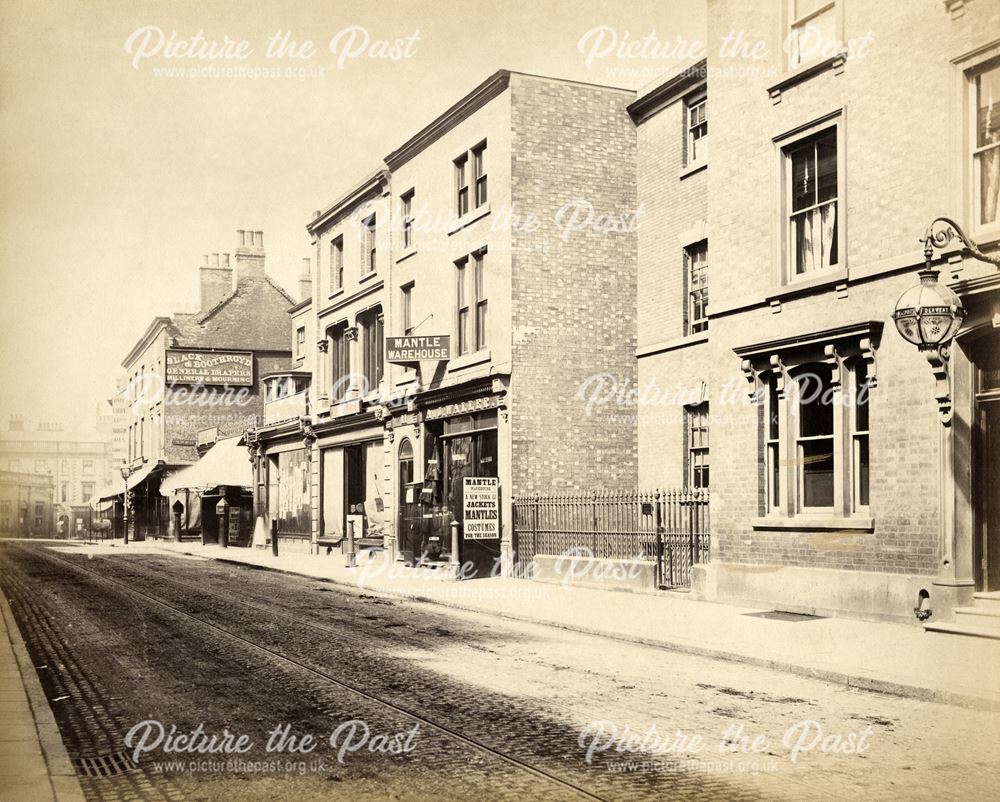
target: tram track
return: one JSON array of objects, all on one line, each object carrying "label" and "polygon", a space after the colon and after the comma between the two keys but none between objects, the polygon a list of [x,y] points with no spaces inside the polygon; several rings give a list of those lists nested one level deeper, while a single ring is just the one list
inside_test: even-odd
[{"label": "tram track", "polygon": [[[579,798],[608,802],[608,798],[549,770],[459,731],[453,727],[424,715],[408,706],[385,698],[245,636],[189,611],[165,599],[108,576],[102,572],[47,550],[45,558],[87,575],[95,581],[165,610],[187,622],[191,622],[217,635],[221,635],[235,643],[309,675],[392,713],[403,716],[438,734],[476,750],[547,783],[569,792]],[[274,618],[284,618],[344,639],[346,634],[327,626],[297,619],[290,613],[241,599],[240,603]],[[157,582],[167,582],[174,586],[231,604],[232,600],[221,595],[173,578],[154,575]],[[346,639],[357,642],[354,636],[347,635]]]}]

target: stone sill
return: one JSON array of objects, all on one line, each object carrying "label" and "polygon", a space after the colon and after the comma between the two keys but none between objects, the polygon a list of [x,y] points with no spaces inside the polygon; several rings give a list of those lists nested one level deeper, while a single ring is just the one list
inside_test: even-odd
[{"label": "stone sill", "polygon": [[447,371],[451,372],[459,370],[479,364],[490,361],[491,357],[491,353],[489,349],[482,349],[478,351],[453,358],[448,363]]},{"label": "stone sill", "polygon": [[694,334],[685,336],[670,340],[644,346],[636,350],[636,357],[639,358],[708,342],[709,337],[708,330]]},{"label": "stone sill", "polygon": [[364,283],[373,279],[378,275],[377,269],[366,273],[358,279],[358,283],[360,284]]},{"label": "stone sill", "polygon": [[447,235],[450,236],[463,229],[480,219],[490,214],[491,210],[491,206],[488,201],[487,203],[479,207],[468,212],[463,216],[452,221],[447,231]]},{"label": "stone sill", "polygon": [[415,246],[411,246],[411,247],[402,251],[395,261],[397,265],[398,264],[411,257],[415,255],[418,251]]},{"label": "stone sill", "polygon": [[767,88],[768,94],[774,104],[781,102],[781,96],[782,92],[823,72],[830,68],[836,74],[841,74],[847,55],[845,51],[825,58],[819,58],[801,65],[784,75],[778,82]]},{"label": "stone sill", "polygon": [[682,180],[703,170],[707,170],[708,164],[707,160],[700,160],[700,161],[694,162],[681,169],[679,173],[679,180]]},{"label": "stone sill", "polygon": [[874,531],[874,521],[873,517],[855,516],[844,518],[829,516],[803,514],[792,517],[769,516],[751,519],[751,525],[754,530],[786,530],[805,531],[809,530],[840,531],[850,530],[868,532]]}]

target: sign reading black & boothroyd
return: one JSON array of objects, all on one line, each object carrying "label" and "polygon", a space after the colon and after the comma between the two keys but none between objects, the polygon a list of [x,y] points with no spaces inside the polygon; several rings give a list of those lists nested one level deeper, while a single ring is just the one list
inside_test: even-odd
[{"label": "sign reading black & boothroyd", "polygon": [[409,363],[423,361],[438,361],[450,359],[450,335],[430,335],[422,336],[386,337],[386,353],[387,361],[391,363]]},{"label": "sign reading black & boothroyd", "polygon": [[500,538],[499,523],[499,479],[495,477],[465,477],[463,492],[464,517],[463,528],[465,538],[473,540],[491,540]]},{"label": "sign reading black & boothroyd", "polygon": [[217,351],[208,352],[177,350],[166,350],[166,384],[185,384],[253,386],[253,358],[251,352]]}]

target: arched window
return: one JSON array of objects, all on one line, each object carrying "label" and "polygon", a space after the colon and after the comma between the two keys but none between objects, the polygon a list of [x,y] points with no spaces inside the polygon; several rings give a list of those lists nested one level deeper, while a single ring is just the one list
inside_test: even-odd
[{"label": "arched window", "polygon": [[404,438],[400,444],[399,449],[399,490],[402,495],[406,486],[414,481],[414,460],[412,444],[408,438]]}]

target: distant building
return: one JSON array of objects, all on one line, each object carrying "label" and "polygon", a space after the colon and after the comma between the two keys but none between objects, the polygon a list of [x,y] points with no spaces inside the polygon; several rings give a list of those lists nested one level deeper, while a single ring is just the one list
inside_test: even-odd
[{"label": "distant building", "polygon": [[52,537],[54,533],[58,533],[58,527],[54,519],[54,481],[52,475],[0,469],[0,537]]},{"label": "distant building", "polygon": [[[46,533],[74,537],[81,526],[89,524],[90,512],[88,505],[98,488],[109,481],[113,467],[109,456],[110,448],[96,429],[90,432],[70,432],[59,423],[49,421],[31,422],[16,414],[9,419],[6,431],[0,431],[0,470],[15,474],[33,474],[52,482],[53,497],[47,511]],[[35,515],[31,514],[25,518],[33,526]]]},{"label": "distant building", "polygon": [[134,513],[129,523],[134,537],[165,537],[173,522],[167,508],[177,499],[185,506],[182,529],[196,523],[187,513],[201,504],[186,491],[183,499],[162,498],[158,486],[163,475],[198,460],[198,432],[212,430],[215,436],[240,433],[257,422],[263,411],[262,375],[288,367],[291,359],[289,307],[295,302],[289,294],[266,275],[263,231],[240,230],[232,267],[229,254],[205,256],[200,272],[201,302],[198,313],[156,317],[122,362],[127,378],[124,407],[125,460]]}]

